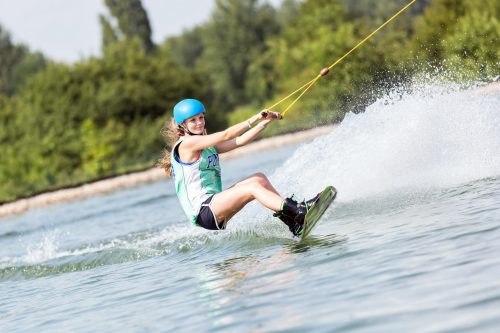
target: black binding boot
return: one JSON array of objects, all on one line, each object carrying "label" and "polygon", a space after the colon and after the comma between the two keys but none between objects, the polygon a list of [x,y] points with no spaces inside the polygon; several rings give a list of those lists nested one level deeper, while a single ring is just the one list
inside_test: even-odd
[{"label": "black binding boot", "polygon": [[288,227],[291,232],[296,236],[300,236],[302,233],[305,217],[306,214],[309,210],[317,201],[319,197],[319,193],[311,199],[306,201],[298,202],[293,199],[293,194],[291,198],[286,198],[283,203],[282,210],[273,214],[273,216],[277,217],[285,223]]},{"label": "black binding boot", "polygon": [[305,203],[299,203],[291,198],[286,198],[283,203],[282,210],[272,215],[279,218],[288,226],[288,228],[296,237],[301,235],[305,217],[307,210]]}]

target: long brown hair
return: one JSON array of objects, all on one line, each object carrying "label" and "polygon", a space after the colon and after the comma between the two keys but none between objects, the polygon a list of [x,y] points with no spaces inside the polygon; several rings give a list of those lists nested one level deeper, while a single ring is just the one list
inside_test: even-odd
[{"label": "long brown hair", "polygon": [[175,120],[172,117],[171,120],[166,122],[165,126],[161,129],[160,134],[165,138],[167,145],[163,150],[162,154],[162,158],[158,160],[157,167],[163,168],[170,177],[172,175],[171,164],[171,150],[174,146],[174,145],[180,137],[186,135],[182,127],[176,124]]},{"label": "long brown hair", "polygon": [[[171,162],[171,150],[174,146],[178,139],[182,136],[186,135],[185,129],[180,125],[175,122],[174,118],[171,118],[170,121],[167,121],[164,127],[161,129],[160,134],[165,138],[167,145],[163,150],[162,154],[162,158],[158,160],[156,166],[165,170],[168,175],[172,177]],[[202,135],[207,135],[207,132],[205,128]]]}]

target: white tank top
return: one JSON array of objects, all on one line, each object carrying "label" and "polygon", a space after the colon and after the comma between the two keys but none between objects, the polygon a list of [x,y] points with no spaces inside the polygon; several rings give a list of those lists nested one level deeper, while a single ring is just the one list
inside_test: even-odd
[{"label": "white tank top", "polygon": [[189,220],[195,223],[199,213],[202,203],[212,195],[222,191],[221,175],[221,171],[219,163],[219,157],[215,147],[210,147],[202,150],[200,155],[196,161],[191,163],[185,163],[181,161],[178,152],[178,148],[184,138],[180,138],[175,144],[172,150],[171,155],[172,174],[174,178],[176,191],[182,207]]}]

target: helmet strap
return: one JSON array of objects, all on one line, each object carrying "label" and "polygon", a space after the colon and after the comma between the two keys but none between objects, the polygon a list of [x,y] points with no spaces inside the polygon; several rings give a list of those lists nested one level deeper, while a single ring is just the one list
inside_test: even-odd
[{"label": "helmet strap", "polygon": [[195,134],[188,130],[187,127],[182,124],[177,125],[186,133],[188,133],[188,134],[193,136],[198,135],[203,135],[201,134]]}]

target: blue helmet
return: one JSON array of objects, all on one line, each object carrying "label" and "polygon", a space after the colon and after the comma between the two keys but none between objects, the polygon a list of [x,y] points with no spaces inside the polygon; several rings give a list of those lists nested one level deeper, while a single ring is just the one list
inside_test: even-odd
[{"label": "blue helmet", "polygon": [[206,111],[204,105],[199,101],[195,99],[184,99],[176,104],[173,109],[174,120],[178,124],[182,123],[187,119],[196,115],[202,113]]}]

